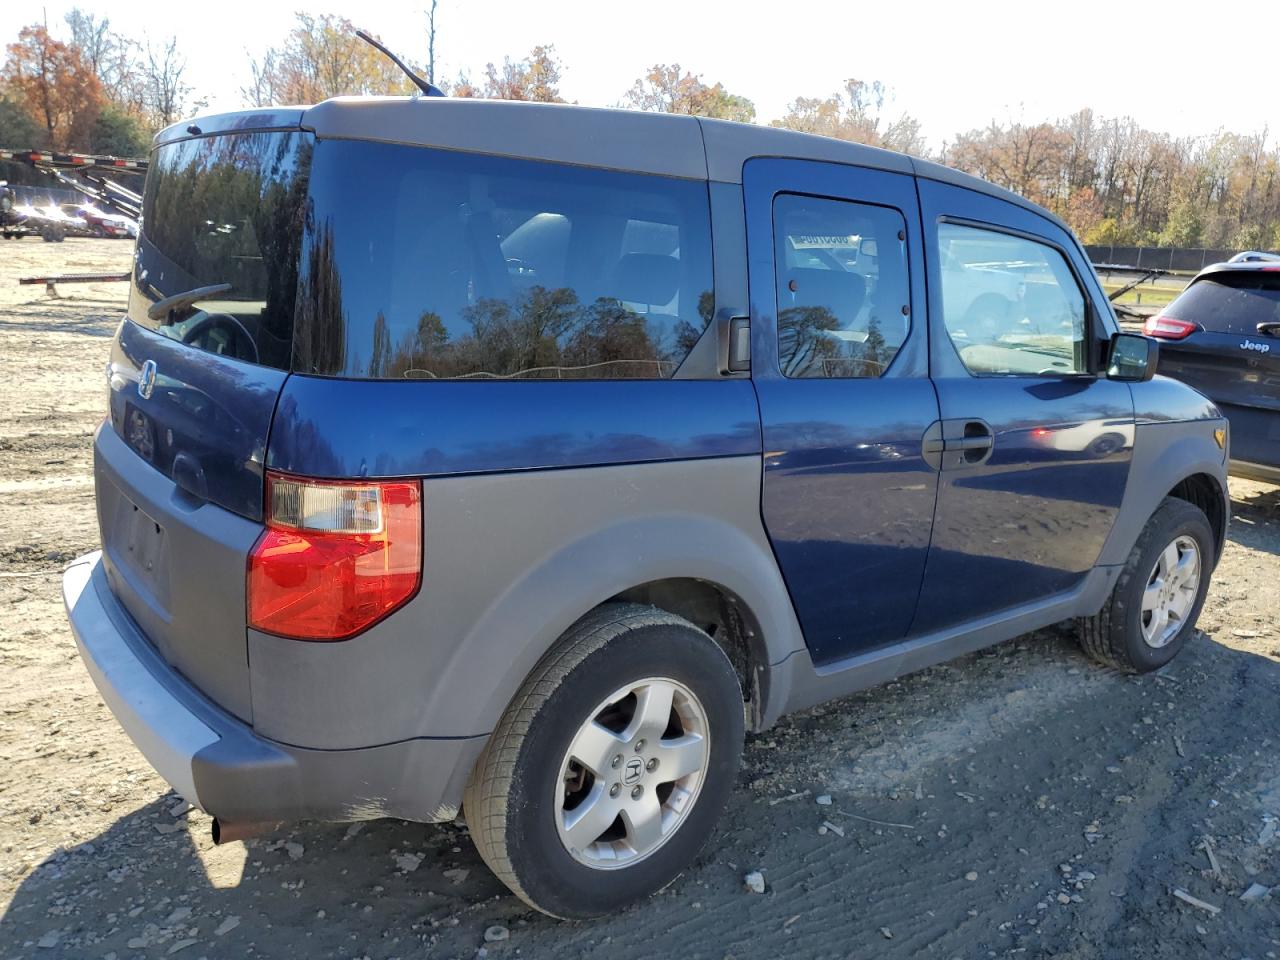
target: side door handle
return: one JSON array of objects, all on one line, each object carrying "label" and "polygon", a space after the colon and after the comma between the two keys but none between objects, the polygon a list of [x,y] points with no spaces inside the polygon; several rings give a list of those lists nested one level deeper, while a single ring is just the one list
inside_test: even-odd
[{"label": "side door handle", "polygon": [[978,465],[988,459],[994,448],[994,431],[985,421],[966,419],[949,419],[932,423],[922,438],[922,458],[934,469],[943,470]]},{"label": "side door handle", "polygon": [[[945,421],[943,434],[948,456],[944,462],[944,466],[954,464],[955,468],[979,465],[989,458],[994,448],[994,431],[985,421],[974,419]],[[950,456],[953,450],[956,454],[954,458]]]},{"label": "side door handle", "polygon": [[992,449],[994,442],[994,437],[990,434],[979,434],[944,441],[944,449],[966,451],[986,451]]}]

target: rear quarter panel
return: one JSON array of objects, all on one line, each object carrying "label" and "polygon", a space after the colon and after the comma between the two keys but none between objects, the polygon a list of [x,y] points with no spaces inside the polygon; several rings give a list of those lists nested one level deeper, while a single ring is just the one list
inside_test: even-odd
[{"label": "rear quarter panel", "polygon": [[598,604],[637,584],[673,577],[690,577],[714,582],[738,598],[754,614],[769,663],[804,647],[799,628],[758,515],[761,463],[758,454],[749,456],[433,479],[425,481],[424,576],[421,592],[407,607],[353,640],[328,644],[301,643],[250,632],[250,650],[258,732],[287,743],[328,748],[365,746],[415,737],[465,737],[488,733],[533,666],[575,620]]},{"label": "rear quarter panel", "polygon": [[659,579],[687,577],[711,581],[740,599],[756,618],[766,661],[777,662],[804,645],[760,519],[761,442],[755,394],[749,381],[426,382],[350,381],[294,376],[285,386],[267,457],[272,468],[313,476],[424,477],[424,565],[422,590],[405,608],[354,639],[337,643],[300,643],[250,631],[249,648],[258,732],[297,746],[332,748],[368,746],[416,737],[468,737],[489,733],[528,672],[564,631],[591,608],[629,588]]}]

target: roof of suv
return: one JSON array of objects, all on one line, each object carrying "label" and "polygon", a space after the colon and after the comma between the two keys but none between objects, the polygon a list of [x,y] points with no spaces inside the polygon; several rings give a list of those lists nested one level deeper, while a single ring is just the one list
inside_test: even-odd
[{"label": "roof of suv", "polygon": [[1192,279],[1191,284],[1211,276],[1221,274],[1235,274],[1248,275],[1262,273],[1273,273],[1280,272],[1280,258],[1264,260],[1225,262],[1210,265],[1205,267]]},{"label": "roof of suv", "polygon": [[768,156],[833,162],[914,175],[975,190],[1022,206],[1071,231],[1056,215],[1024,198],[989,182],[942,165],[892,151],[836,139],[760,125],[671,114],[573,105],[442,97],[338,97],[310,107],[285,107],[240,111],[179,122],[157,133],[156,145],[193,135],[236,130],[305,128],[324,138],[367,140],[470,151],[685,178],[739,183],[746,159]]}]

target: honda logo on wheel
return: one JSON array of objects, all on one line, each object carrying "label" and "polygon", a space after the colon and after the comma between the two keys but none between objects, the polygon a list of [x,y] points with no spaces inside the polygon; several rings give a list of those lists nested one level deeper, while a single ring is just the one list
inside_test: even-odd
[{"label": "honda logo on wheel", "polygon": [[643,762],[640,758],[632,758],[627,762],[625,766],[623,779],[625,784],[631,785],[639,781],[642,775],[644,767]]}]

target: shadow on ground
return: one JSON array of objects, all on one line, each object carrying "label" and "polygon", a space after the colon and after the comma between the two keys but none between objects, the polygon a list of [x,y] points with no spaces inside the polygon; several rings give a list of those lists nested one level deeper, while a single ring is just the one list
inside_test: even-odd
[{"label": "shadow on ground", "polygon": [[[6,312],[17,319],[1,324],[0,329],[20,330],[26,335],[49,334],[73,334],[105,340],[112,338],[123,315],[123,304],[110,301],[64,301],[50,299],[9,306]],[[85,310],[90,307],[103,310],[101,314],[86,315]]]},{"label": "shadow on ground", "polygon": [[1280,552],[1280,545],[1277,541],[1274,525],[1280,521],[1280,487],[1256,485],[1238,485],[1232,492],[1232,519],[1228,529],[1228,539],[1243,545],[1272,552]]}]

